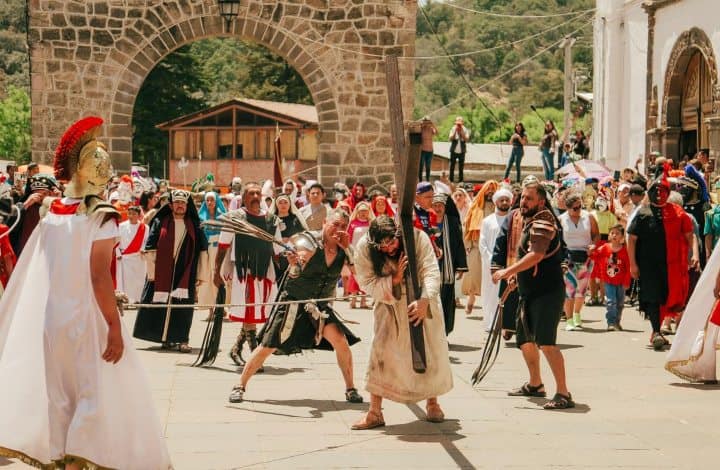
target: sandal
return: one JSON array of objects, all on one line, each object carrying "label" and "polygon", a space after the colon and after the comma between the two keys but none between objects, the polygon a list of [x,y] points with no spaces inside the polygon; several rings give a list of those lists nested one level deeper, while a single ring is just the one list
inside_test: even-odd
[{"label": "sandal", "polygon": [[160,347],[161,350],[169,350],[174,349],[178,346],[177,345],[176,343],[164,342],[166,343],[162,343]]},{"label": "sandal", "polygon": [[232,388],[231,394],[229,396],[229,402],[232,403],[239,403],[243,401],[244,391],[245,393],[245,388],[242,386],[237,385]]},{"label": "sandal", "polygon": [[540,384],[536,386],[532,386],[528,383],[526,383],[518,389],[508,392],[508,396],[540,397],[542,398],[546,397],[546,392],[543,390],[539,390],[544,388],[544,384]]},{"label": "sandal", "polygon": [[426,421],[433,423],[442,423],[444,420],[444,414],[438,403],[431,404],[426,407]]},{"label": "sandal", "polygon": [[363,419],[357,422],[351,426],[351,430],[366,430],[384,426],[385,425],[384,418],[381,412],[377,412],[369,410]]},{"label": "sandal", "polygon": [[345,393],[346,401],[350,403],[363,403],[363,398],[358,392],[356,388],[349,388],[351,389],[347,389]]},{"label": "sandal", "polygon": [[192,347],[185,343],[183,343],[178,345],[178,351],[181,353],[192,353]]},{"label": "sandal", "polygon": [[502,332],[502,336],[505,341],[510,341],[514,335],[514,331],[508,330],[503,330]]},{"label": "sandal", "polygon": [[543,408],[549,410],[558,410],[574,408],[576,403],[573,401],[570,393],[566,396],[559,393],[556,393],[551,401],[548,402],[543,405]]}]

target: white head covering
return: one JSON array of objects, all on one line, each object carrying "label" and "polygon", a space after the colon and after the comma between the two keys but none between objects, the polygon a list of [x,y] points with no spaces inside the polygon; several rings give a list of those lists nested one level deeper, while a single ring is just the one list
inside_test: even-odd
[{"label": "white head covering", "polygon": [[510,199],[512,201],[513,197],[513,193],[505,187],[502,187],[496,191],[493,195],[492,200],[493,204],[496,204],[498,199],[502,197],[506,197]]},{"label": "white head covering", "polygon": [[295,215],[298,220],[302,226],[305,231],[309,230],[305,218],[293,202],[291,196],[286,194],[281,194],[275,198],[273,202],[268,211],[268,213],[273,215],[277,215],[278,211],[277,206],[277,201],[280,199],[286,199],[289,203],[290,207],[289,212],[294,215]]},{"label": "white head covering", "polygon": [[448,196],[452,194],[451,188],[447,185],[444,183],[440,181],[435,181],[434,185],[435,187],[435,191],[436,193],[440,193],[448,195]]}]

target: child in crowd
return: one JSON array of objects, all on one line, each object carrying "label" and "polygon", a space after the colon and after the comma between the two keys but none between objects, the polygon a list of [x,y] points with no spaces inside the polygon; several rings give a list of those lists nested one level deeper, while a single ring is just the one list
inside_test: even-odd
[{"label": "child in crowd", "polygon": [[607,331],[623,330],[620,324],[624,304],[625,290],[629,287],[631,278],[629,257],[624,243],[625,239],[624,227],[618,223],[609,229],[608,242],[597,250],[597,256],[602,268],[601,274],[605,292]]}]

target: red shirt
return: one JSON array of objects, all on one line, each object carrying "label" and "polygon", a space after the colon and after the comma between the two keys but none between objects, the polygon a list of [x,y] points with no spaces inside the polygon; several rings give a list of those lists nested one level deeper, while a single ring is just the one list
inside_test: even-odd
[{"label": "red shirt", "polygon": [[631,279],[629,258],[626,247],[623,245],[619,251],[615,252],[612,247],[612,243],[606,243],[597,249],[597,257],[598,261],[601,265],[600,275],[603,282],[613,285],[624,285],[626,288],[630,286]]}]

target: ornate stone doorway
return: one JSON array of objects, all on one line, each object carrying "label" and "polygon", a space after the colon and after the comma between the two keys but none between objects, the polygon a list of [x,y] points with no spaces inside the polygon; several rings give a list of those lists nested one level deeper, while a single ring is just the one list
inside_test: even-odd
[{"label": "ornate stone doorway", "polygon": [[660,140],[654,147],[659,148],[664,155],[677,161],[688,155],[691,159],[698,150],[709,148],[717,152],[716,146],[712,144],[714,130],[711,122],[718,114],[718,75],[716,59],[709,38],[702,30],[694,28],[683,33],[676,42],[668,62],[665,76],[661,122],[661,127],[656,134]]},{"label": "ornate stone doorway", "polygon": [[[118,171],[129,172],[132,156],[132,115],[135,98],[146,76],[161,59],[184,44],[207,37],[231,36],[261,44],[282,57],[299,72],[311,92],[319,117],[319,144],[318,173],[323,183],[357,178],[366,184],[389,183],[392,179],[391,144],[383,62],[385,55],[414,56],[416,1],[390,0],[383,2],[360,2],[356,0],[243,0],[239,17],[227,29],[218,12],[217,0],[29,0],[33,161],[48,162],[62,133],[72,120],[94,113],[105,120],[103,140],[107,142]],[[414,71],[413,61],[402,61],[400,68],[405,116],[412,116]]]}]

